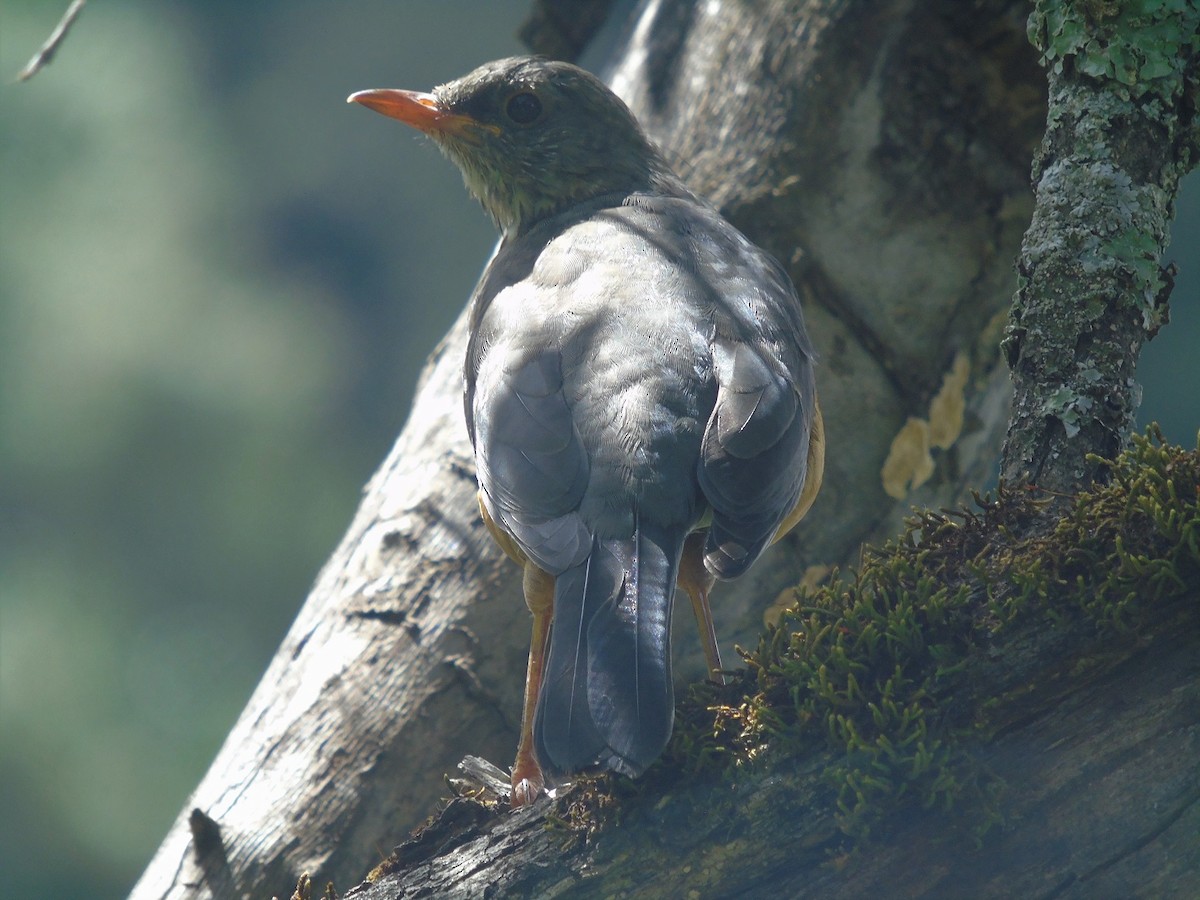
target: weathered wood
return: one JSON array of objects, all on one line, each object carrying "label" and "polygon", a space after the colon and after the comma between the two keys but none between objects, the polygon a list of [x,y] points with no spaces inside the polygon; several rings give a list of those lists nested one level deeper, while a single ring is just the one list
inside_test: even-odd
[{"label": "weathered wood", "polygon": [[[493,817],[469,801],[457,801],[421,844],[406,846],[405,868],[348,892],[354,900],[389,900],[417,896],[523,896],[589,898],[619,895],[660,896],[841,898],[882,897],[945,898],[1014,898],[1179,897],[1200,895],[1200,645],[1194,597],[1181,629],[1161,631],[1150,645],[1112,665],[1078,673],[1065,670],[1059,655],[1071,636],[1005,642],[1013,668],[1038,674],[1026,692],[1003,708],[1010,723],[981,753],[990,771],[1007,783],[1001,804],[1006,820],[977,850],[955,827],[960,823],[937,812],[918,813],[879,832],[863,850],[835,864],[828,852],[836,832],[827,796],[814,803],[803,773],[817,771],[826,761],[820,754],[797,762],[800,774],[764,774],[740,784],[696,784],[684,795],[671,795],[623,810],[623,827],[566,852],[562,834],[547,826],[543,809]],[[716,827],[697,828],[707,817],[689,813],[710,803],[712,792],[737,792],[743,814]],[[1000,693],[1009,677],[998,665],[990,686]]]},{"label": "weathered wood", "polygon": [[[863,538],[890,530],[912,503],[943,505],[985,478],[995,459],[1006,418],[1005,378],[990,325],[1007,306],[1012,286],[1011,260],[1029,213],[1027,166],[1041,124],[1040,75],[1024,37],[1023,4],[822,0],[715,5],[663,0],[646,5],[613,55],[612,80],[690,182],[788,265],[807,301],[810,328],[822,358],[818,375],[831,447],[825,487],[807,524],[741,582],[720,587],[714,605],[722,639],[749,641],[760,626],[763,606],[810,565],[853,559]],[[386,847],[426,815],[443,792],[442,776],[467,752],[507,764],[515,744],[529,625],[514,568],[507,566],[479,524],[470,450],[461,421],[461,371],[464,331],[461,319],[431,358],[404,433],[366,490],[362,505],[243,714],[133,893],[133,898],[288,895],[303,870],[317,882],[355,883]],[[910,417],[918,420],[911,452],[932,465],[932,478],[898,500],[884,492],[880,475],[890,447]],[[929,407],[949,371],[958,372],[944,403],[967,424],[960,433]],[[689,622],[679,628],[683,677],[702,669]],[[928,459],[929,436],[938,422],[945,447]],[[194,843],[188,821],[212,822]]]}]

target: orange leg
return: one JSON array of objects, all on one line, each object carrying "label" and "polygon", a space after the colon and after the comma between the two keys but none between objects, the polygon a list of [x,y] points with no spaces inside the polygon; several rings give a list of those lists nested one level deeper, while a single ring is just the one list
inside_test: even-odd
[{"label": "orange leg", "polygon": [[722,671],[720,655],[708,596],[716,580],[704,567],[703,554],[706,536],[704,532],[695,532],[686,539],[679,567],[678,584],[688,595],[696,618],[711,680],[719,684],[727,683]]},{"label": "orange leg", "polygon": [[523,715],[519,742],[511,776],[512,791],[510,797],[511,807],[516,808],[531,805],[544,790],[544,778],[533,751],[533,723],[542,677],[552,615],[555,578],[528,560],[524,565],[523,584],[526,602],[533,617],[532,637],[525,686]]}]

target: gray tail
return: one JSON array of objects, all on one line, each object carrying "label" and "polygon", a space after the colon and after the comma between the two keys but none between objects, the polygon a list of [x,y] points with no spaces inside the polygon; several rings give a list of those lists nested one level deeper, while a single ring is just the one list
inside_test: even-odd
[{"label": "gray tail", "polygon": [[684,535],[638,522],[632,540],[595,540],[587,560],[557,576],[549,650],[534,723],[535,751],[546,772],[559,775],[580,771],[598,765],[629,776],[639,775],[660,755],[672,732],[674,709],[670,659],[670,617]]}]

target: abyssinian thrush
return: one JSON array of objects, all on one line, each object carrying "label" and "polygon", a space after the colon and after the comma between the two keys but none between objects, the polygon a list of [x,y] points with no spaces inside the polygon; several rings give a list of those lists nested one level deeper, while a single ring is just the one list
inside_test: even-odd
[{"label": "abyssinian thrush", "polygon": [[597,766],[636,777],[660,755],[672,731],[674,712],[669,623],[677,582],[691,598],[711,674],[718,678],[721,666],[708,599],[714,580],[737,578],[809,509],[821,482],[825,445],[813,374],[813,352],[795,289],[781,266],[688,189],[647,138],[627,107],[599,79],[567,63],[523,57],[494,61],[429,93],[369,89],[348,98],[423,131],[461,168],[467,187],[493,217],[504,238],[471,298],[469,345],[465,365],[465,412],[475,452],[482,516],[498,544],[524,568],[524,592],[534,620],[520,742],[512,774],[512,805],[531,803],[544,788],[544,773],[557,777]]}]

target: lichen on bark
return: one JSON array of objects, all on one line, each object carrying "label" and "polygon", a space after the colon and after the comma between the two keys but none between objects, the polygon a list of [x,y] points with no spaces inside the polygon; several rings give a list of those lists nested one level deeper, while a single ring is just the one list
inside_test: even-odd
[{"label": "lichen on bark", "polygon": [[1029,21],[1029,35],[1048,70],[1049,102],[1046,133],[1033,167],[1037,204],[1018,259],[1018,288],[1003,347],[1014,378],[1014,404],[1002,461],[1002,473],[1010,482],[1034,482],[1053,491],[1072,492],[1103,473],[1088,454],[1111,458],[1128,440],[1141,394],[1134,377],[1141,346],[1166,322],[1170,275],[1158,265],[1166,245],[1179,180],[1198,159],[1195,111],[1200,50],[1200,4],[1193,0],[1135,0],[1123,4],[1098,0],[1039,0]]}]

